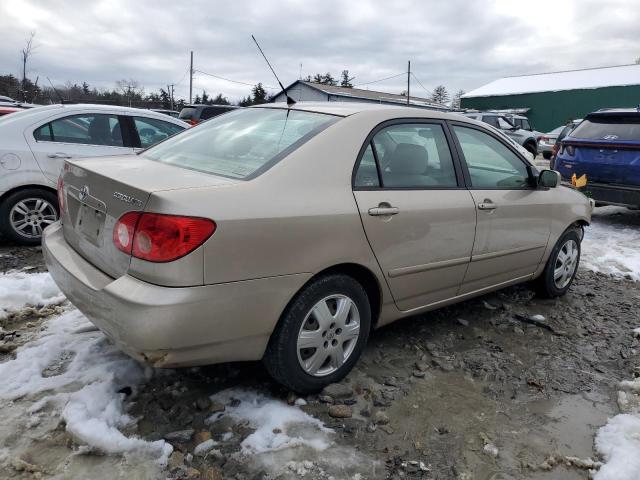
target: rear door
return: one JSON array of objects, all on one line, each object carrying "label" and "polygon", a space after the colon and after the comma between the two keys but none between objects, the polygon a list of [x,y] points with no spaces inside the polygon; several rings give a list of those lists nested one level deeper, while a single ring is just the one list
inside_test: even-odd
[{"label": "rear door", "polygon": [[405,311],[447,299],[455,296],[463,279],[472,251],[476,219],[474,203],[470,194],[462,185],[461,171],[454,161],[450,148],[450,137],[443,122],[404,120],[385,123],[374,130],[363,147],[354,178],[354,194],[366,235],[390,288],[399,309]]},{"label": "rear door", "polygon": [[532,187],[534,181],[531,168],[520,156],[498,137],[472,125],[452,123],[452,129],[455,135],[467,183],[477,211],[477,226],[471,261],[459,294],[472,292],[533,274],[540,262],[549,238],[551,213],[546,192]]},{"label": "rear door", "polygon": [[40,167],[47,178],[55,183],[59,175],[65,160],[74,158],[128,154],[133,153],[133,148],[129,146],[123,141],[123,131],[118,113],[81,113],[61,116],[51,119],[31,127],[25,131],[25,137]]}]

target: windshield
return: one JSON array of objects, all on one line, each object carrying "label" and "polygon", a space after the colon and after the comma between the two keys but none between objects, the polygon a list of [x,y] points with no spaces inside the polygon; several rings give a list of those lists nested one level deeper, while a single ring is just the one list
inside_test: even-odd
[{"label": "windshield", "polygon": [[571,137],[594,140],[605,140],[640,141],[640,116],[608,116],[596,116],[588,118],[583,121],[571,132]]},{"label": "windshield", "polygon": [[164,142],[142,153],[144,157],[157,161],[207,173],[219,175],[231,178],[242,179],[255,175],[265,170],[328,126],[341,118],[331,115],[284,109],[252,108],[237,110],[221,115]]},{"label": "windshield", "polygon": [[197,109],[194,107],[184,107],[180,112],[178,118],[182,119],[183,120],[189,120],[194,119]]}]

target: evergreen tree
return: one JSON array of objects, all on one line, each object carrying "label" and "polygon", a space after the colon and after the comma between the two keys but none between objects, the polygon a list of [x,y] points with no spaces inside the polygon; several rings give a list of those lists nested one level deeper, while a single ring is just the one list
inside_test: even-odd
[{"label": "evergreen tree", "polygon": [[247,96],[247,97],[242,99],[239,103],[239,105],[243,107],[247,107],[252,105],[252,100],[251,96]]},{"label": "evergreen tree", "polygon": [[206,92],[207,91],[203,89],[203,91],[201,101],[202,104],[209,104],[209,98]]},{"label": "evergreen tree", "polygon": [[326,85],[330,85],[333,86],[337,85],[337,82],[333,77],[330,72],[326,72],[322,77],[322,83]]},{"label": "evergreen tree", "polygon": [[440,104],[446,104],[449,100],[449,93],[444,85],[440,85],[435,87],[430,98],[432,102]]},{"label": "evergreen tree", "polygon": [[312,80],[314,83],[318,83],[322,84],[324,79],[324,77],[322,74],[316,73],[318,74],[315,74]]},{"label": "evergreen tree", "polygon": [[88,96],[91,92],[90,93],[89,85],[87,82],[83,82],[82,85],[82,92],[84,96]]},{"label": "evergreen tree", "polygon": [[253,99],[253,104],[255,105],[262,104],[267,102],[267,94],[261,83],[258,83],[257,85],[253,87],[252,91]]},{"label": "evergreen tree", "polygon": [[224,97],[220,92],[216,97],[211,100],[211,104],[216,105],[230,105],[230,103],[226,97]]},{"label": "evergreen tree", "polygon": [[349,77],[349,70],[343,70],[341,74],[342,79],[341,80],[340,85],[341,87],[352,88],[353,86],[354,85],[350,82],[356,77]]}]

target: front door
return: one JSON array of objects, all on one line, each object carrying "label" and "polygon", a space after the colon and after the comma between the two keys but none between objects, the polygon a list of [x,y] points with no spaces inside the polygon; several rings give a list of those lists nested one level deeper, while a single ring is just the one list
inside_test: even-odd
[{"label": "front door", "polygon": [[453,125],[453,131],[457,139],[469,188],[477,211],[477,226],[471,261],[460,294],[472,292],[531,275],[539,265],[549,239],[551,215],[547,192],[534,188],[531,170],[522,158],[496,137],[472,126]]},{"label": "front door", "polygon": [[47,178],[55,184],[65,159],[87,157],[127,154],[133,153],[133,148],[125,146],[118,114],[114,114],[83,113],[63,116],[34,127],[25,131],[25,137],[40,167]]},{"label": "front door", "polygon": [[455,167],[444,126],[440,123],[432,123],[411,121],[407,123],[393,122],[376,129],[362,154],[354,180],[354,194],[367,237],[399,309],[406,311],[447,299],[455,296],[462,282],[471,254],[475,230],[476,216],[473,198],[464,187],[460,168]]}]

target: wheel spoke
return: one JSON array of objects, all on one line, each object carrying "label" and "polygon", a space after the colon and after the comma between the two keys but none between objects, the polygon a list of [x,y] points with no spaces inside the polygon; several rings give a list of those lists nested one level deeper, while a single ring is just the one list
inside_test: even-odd
[{"label": "wheel spoke", "polygon": [[22,220],[18,221],[13,224],[14,228],[18,230],[23,231],[28,225],[25,219]]},{"label": "wheel spoke", "polygon": [[23,215],[26,215],[28,212],[28,207],[23,203],[25,202],[18,202],[13,208],[13,210]]},{"label": "wheel spoke", "polygon": [[555,269],[554,272],[554,279],[556,282],[563,276],[564,272],[564,267],[561,266],[561,267]]},{"label": "wheel spoke", "polygon": [[325,362],[327,358],[327,354],[326,351],[318,349],[313,355],[304,361],[304,368],[306,372],[313,375],[317,373],[320,368]]},{"label": "wheel spoke", "polygon": [[342,298],[337,301],[337,309],[336,313],[334,317],[337,325],[341,326],[345,325],[351,308],[352,304],[351,300],[347,298]]},{"label": "wheel spoke", "polygon": [[297,344],[298,349],[315,348],[321,347],[323,342],[322,336],[322,332],[319,328],[318,330],[304,330],[300,333]]},{"label": "wheel spoke", "polygon": [[329,326],[333,321],[333,317],[330,311],[326,301],[322,301],[315,305],[312,311],[313,314],[316,319],[321,327],[325,328]]},{"label": "wheel spoke", "polygon": [[343,365],[344,361],[344,352],[342,344],[338,343],[331,351],[330,356],[330,364],[334,369],[338,369]]},{"label": "wheel spoke", "polygon": [[360,331],[360,326],[358,322],[352,321],[352,322],[344,326],[341,336],[344,341],[356,339],[358,338]]}]

